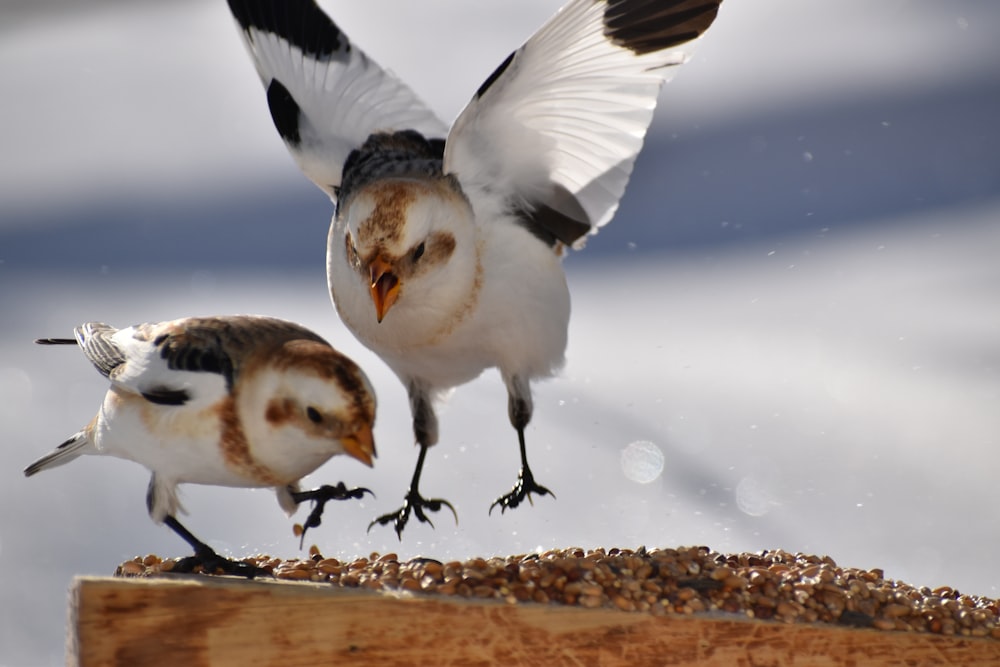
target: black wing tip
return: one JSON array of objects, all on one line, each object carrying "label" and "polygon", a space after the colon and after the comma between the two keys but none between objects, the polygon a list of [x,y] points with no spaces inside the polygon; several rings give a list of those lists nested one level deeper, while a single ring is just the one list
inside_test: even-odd
[{"label": "black wing tip", "polygon": [[302,116],[301,109],[289,90],[278,79],[273,79],[267,87],[266,96],[268,106],[275,128],[286,143],[293,146],[297,146],[301,143],[300,122]]},{"label": "black wing tip", "polygon": [[313,0],[227,0],[231,12],[244,31],[249,33],[251,29],[274,34],[301,49],[304,54],[318,58],[326,57],[338,52],[349,52],[350,43],[340,29]]},{"label": "black wing tip", "polygon": [[476,92],[475,96],[477,99],[481,98],[486,91],[493,85],[510,65],[517,52],[515,51],[509,54],[504,60],[490,75],[481,85]]},{"label": "black wing tip", "polygon": [[77,345],[78,341],[74,338],[40,338],[34,340],[34,343],[40,345]]},{"label": "black wing tip", "polygon": [[29,464],[23,471],[24,477],[30,477],[45,469],[50,460],[49,456],[45,456]]},{"label": "black wing tip", "polygon": [[613,43],[632,51],[638,56],[674,47],[697,38],[707,30],[715,20],[722,0],[607,0],[604,16],[605,34]]}]

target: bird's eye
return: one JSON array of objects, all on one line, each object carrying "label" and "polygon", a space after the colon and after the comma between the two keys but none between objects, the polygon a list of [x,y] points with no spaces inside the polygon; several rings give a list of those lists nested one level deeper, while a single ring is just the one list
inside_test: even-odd
[{"label": "bird's eye", "polygon": [[309,406],[306,410],[306,414],[309,420],[317,424],[321,423],[324,420],[321,414],[316,408]]},{"label": "bird's eye", "polygon": [[425,251],[425,243],[421,242],[413,251],[412,256],[412,260],[415,262],[419,260],[423,255]]}]

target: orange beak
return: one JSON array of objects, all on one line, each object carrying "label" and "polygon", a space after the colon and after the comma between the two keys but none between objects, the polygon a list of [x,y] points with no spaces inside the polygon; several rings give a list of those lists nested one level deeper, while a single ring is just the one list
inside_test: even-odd
[{"label": "orange beak", "polygon": [[373,465],[373,460],[376,456],[375,447],[371,425],[365,424],[355,433],[342,437],[341,442],[346,453],[370,467]]},{"label": "orange beak", "polygon": [[370,265],[370,275],[371,279],[370,290],[372,299],[375,306],[377,321],[381,322],[398,297],[400,289],[400,282],[396,275],[391,271],[392,266],[379,255]]}]

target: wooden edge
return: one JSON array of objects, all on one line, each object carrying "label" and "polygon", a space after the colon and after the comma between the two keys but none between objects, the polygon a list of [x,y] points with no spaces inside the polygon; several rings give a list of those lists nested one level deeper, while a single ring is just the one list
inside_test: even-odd
[{"label": "wooden edge", "polygon": [[650,664],[709,667],[738,665],[805,666],[935,666],[1000,665],[1000,644],[997,640],[799,624],[785,624],[714,615],[668,616],[528,603],[520,604],[338,588],[329,585],[212,578],[194,575],[153,579],[78,577],[71,587],[67,664],[82,667],[117,665],[255,666],[260,665],[444,665],[635,665]]}]

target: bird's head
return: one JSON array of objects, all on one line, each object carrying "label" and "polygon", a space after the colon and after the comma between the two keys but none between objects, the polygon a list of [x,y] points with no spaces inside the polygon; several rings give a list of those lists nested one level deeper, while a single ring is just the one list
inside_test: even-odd
[{"label": "bird's head", "polygon": [[241,398],[248,412],[263,416],[263,421],[255,420],[258,426],[254,432],[248,434],[254,457],[271,469],[290,479],[297,479],[311,472],[333,455],[345,453],[371,467],[376,454],[373,432],[376,402],[373,388],[362,370],[351,360],[324,343],[312,340],[291,340],[267,356],[263,366],[254,372],[253,383],[245,383]]},{"label": "bird's head", "polygon": [[[332,237],[332,252],[341,252],[355,285],[362,286],[370,299],[369,318],[380,323],[391,317],[397,325],[409,326],[408,318],[434,312],[437,319],[449,317],[467,296],[477,259],[472,212],[466,199],[448,178],[423,179],[397,179],[374,182],[352,197],[340,226],[342,238]],[[331,287],[336,290],[337,286],[331,272]],[[390,311],[408,311],[408,315],[400,313]]]}]

